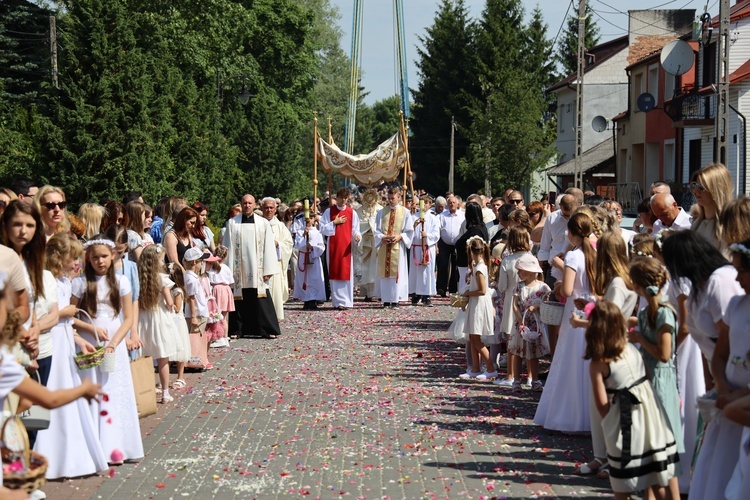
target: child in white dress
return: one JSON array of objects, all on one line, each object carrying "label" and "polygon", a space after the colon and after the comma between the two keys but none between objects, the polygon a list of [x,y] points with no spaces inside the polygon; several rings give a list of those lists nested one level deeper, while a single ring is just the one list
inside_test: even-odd
[{"label": "child in white dress", "polygon": [[530,252],[515,261],[515,265],[520,281],[515,289],[513,307],[516,320],[516,327],[508,345],[508,351],[513,357],[513,372],[518,377],[514,383],[513,389],[517,391],[521,388],[520,374],[522,358],[526,361],[532,391],[540,392],[544,389],[538,374],[539,359],[551,352],[538,312],[545,295],[550,292],[550,287],[538,279],[543,272],[536,258]]},{"label": "child in white dress", "polygon": [[234,278],[231,270],[224,262],[227,256],[227,248],[220,245],[216,247],[215,257],[219,258],[220,260],[211,264],[208,270],[208,276],[211,284],[216,306],[221,314],[224,336],[213,342],[210,347],[229,347],[228,326],[228,318],[229,312],[235,311],[235,307],[233,293],[231,285],[234,285]]},{"label": "child in white dress", "polygon": [[178,333],[173,320],[174,303],[172,298],[171,289],[174,284],[164,272],[164,266],[166,251],[161,245],[151,245],[142,250],[139,264],[140,292],[138,322],[144,355],[150,356],[156,360],[162,389],[162,403],[169,403],[174,399],[169,392],[169,358],[177,354],[177,337]]},{"label": "child in white dress", "polygon": [[[463,378],[479,378],[486,380],[497,377],[497,373],[485,343],[489,344],[494,343],[494,310],[489,285],[487,262],[489,262],[489,248],[485,241],[479,236],[473,236],[467,242],[467,251],[469,255],[470,288],[462,294],[470,298],[466,310],[466,321],[464,327],[464,331],[469,337],[471,353],[471,370],[459,377]],[[481,362],[485,364],[487,372],[480,372]]]},{"label": "child in white dress", "polygon": [[563,279],[554,288],[555,293],[566,300],[555,352],[545,386],[533,421],[546,429],[564,432],[589,432],[591,428],[590,411],[590,381],[588,375],[588,361],[582,360],[585,348],[584,328],[574,328],[570,322],[575,306],[575,299],[592,294],[591,281],[595,279],[595,271],[596,253],[589,239],[593,231],[591,218],[584,213],[575,213],[568,222],[568,239],[574,249],[567,252],[564,259]]},{"label": "child in white dress", "polygon": [[180,389],[186,386],[184,375],[185,365],[190,360],[191,350],[189,332],[184,314],[185,296],[184,270],[181,266],[170,263],[168,267],[170,272],[168,277],[175,283],[171,291],[174,307],[173,321],[176,325],[177,337],[177,349],[175,354],[170,358],[170,362],[175,362],[177,370],[177,378],[172,384],[172,389]]},{"label": "child in white dress", "polygon": [[631,498],[631,493],[650,489],[656,498],[666,498],[665,488],[675,476],[675,468],[679,460],[675,439],[661,405],[655,395],[648,378],[642,356],[633,344],[628,343],[625,318],[617,305],[605,299],[598,302],[591,313],[589,325],[585,333],[585,359],[591,360],[589,373],[594,402],[602,418],[601,425],[603,430],[610,470],[610,482],[616,499]]},{"label": "child in white dress", "polygon": [[133,313],[130,283],[126,277],[114,273],[115,244],[110,240],[98,237],[85,242],[85,265],[84,276],[76,277],[72,283],[72,304],[87,312],[93,320],[87,331],[81,327],[80,334],[89,342],[96,343],[95,337],[106,341],[105,352],[109,354],[115,353],[116,367],[114,372],[103,372],[100,367],[85,370],[82,374],[101,384],[104,391],[110,395],[99,404],[91,404],[92,415],[98,426],[99,438],[106,456],[112,465],[143,457],[144,453],[127,348],[124,340],[133,323]]},{"label": "child in white dress", "polygon": [[[518,226],[510,229],[505,250],[505,255],[500,263],[497,280],[497,292],[502,298],[502,306],[499,317],[495,317],[496,333],[501,343],[507,345],[515,329],[516,318],[513,305],[514,301],[514,291],[519,282],[518,272],[515,267],[515,262],[520,258],[526,255],[530,255],[530,240],[528,231],[524,227]],[[513,369],[516,365],[513,358],[513,353],[506,349],[507,373],[505,378],[495,379],[494,384],[504,388],[512,388],[517,381],[516,388],[520,388],[520,373],[515,373]]]},{"label": "child in white dress", "polygon": [[[107,469],[107,460],[99,440],[98,429],[92,417],[88,403],[81,399],[50,411],[50,428],[38,432],[34,450],[46,457],[48,461],[46,477],[51,479],[89,475]],[[81,385],[80,373],[72,357],[77,353],[74,345],[78,345],[84,353],[94,352],[94,346],[80,337],[73,329],[73,318],[77,311],[76,306],[70,305],[71,293],[71,283],[68,279],[83,251],[81,244],[75,239],[66,234],[56,234],[47,242],[45,265],[57,280],[57,300],[59,308],[59,323],[50,330],[53,351],[47,388],[52,391],[60,389],[71,389]]]}]

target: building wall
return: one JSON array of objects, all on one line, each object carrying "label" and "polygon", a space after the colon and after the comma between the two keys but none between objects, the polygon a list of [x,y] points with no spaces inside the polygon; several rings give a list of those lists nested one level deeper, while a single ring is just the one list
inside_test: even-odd
[{"label": "building wall", "polygon": [[[590,149],[610,137],[612,131],[595,132],[591,126],[593,119],[597,116],[603,116],[608,120],[627,109],[627,76],[625,72],[627,48],[614,55],[600,65],[586,72],[584,79],[584,108],[582,142],[583,151]],[[558,132],[556,144],[561,157],[558,163],[570,160],[575,157],[575,133],[576,97],[575,84],[571,87],[564,87],[556,91],[558,106]]]}]

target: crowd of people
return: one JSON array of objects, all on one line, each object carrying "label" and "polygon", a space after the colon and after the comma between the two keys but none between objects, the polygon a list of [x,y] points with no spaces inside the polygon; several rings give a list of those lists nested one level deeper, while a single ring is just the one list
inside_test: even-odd
[{"label": "crowd of people", "polygon": [[[61,188],[19,179],[0,191],[0,323],[4,324],[0,350],[5,414],[19,413],[33,403],[52,408],[49,428],[32,435],[33,448],[48,458],[47,478],[84,476],[144,455],[129,361],[142,354],[154,358],[161,404],[171,403],[185,385],[185,369],[211,370],[210,349],[227,347],[235,336],[274,339],[282,333],[285,303],[293,299],[312,312],[329,301],[335,310],[354,308],[356,295],[364,302],[380,301],[383,308],[431,307],[434,299],[447,298],[458,308],[448,335],[466,346],[466,370],[459,378],[493,383],[502,390],[541,392],[535,423],[553,431],[591,434],[591,460],[576,467],[576,474],[608,478],[617,497],[649,489],[658,497],[710,498],[726,487],[727,498],[739,498],[750,489],[750,339],[744,334],[750,310],[744,296],[750,284],[750,198],[733,196],[731,176],[723,165],[713,163],[694,173],[689,187],[697,203],[688,211],[678,205],[665,183],[656,183],[638,208],[638,218],[632,228],[622,228],[623,213],[619,203],[571,188],[555,199],[545,196],[528,204],[515,188],[496,198],[406,192],[393,184],[367,189],[342,188],[319,199],[282,200],[246,195],[228,210],[223,227],[212,229],[206,205],[176,197],[161,198],[152,209],[137,192],[126,193],[122,200],[80,203],[74,215]],[[80,370],[73,357],[101,349],[115,361],[113,370],[102,365]],[[545,383],[540,368],[541,359],[552,359]],[[562,310],[562,320],[550,319],[544,311]]]}]

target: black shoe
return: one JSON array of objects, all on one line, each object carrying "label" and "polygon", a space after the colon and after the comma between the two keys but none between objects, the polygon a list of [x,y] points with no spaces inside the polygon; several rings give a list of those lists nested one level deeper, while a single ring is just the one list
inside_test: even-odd
[{"label": "black shoe", "polygon": [[419,302],[419,296],[415,296],[411,298],[411,304],[412,306],[416,306]]},{"label": "black shoe", "polygon": [[387,302],[384,302],[383,304],[383,308],[386,309],[391,307],[391,304]]},{"label": "black shoe", "polygon": [[422,304],[425,306],[431,307],[433,305],[431,299],[427,297],[423,299],[422,300]]},{"label": "black shoe", "polygon": [[445,290],[438,290],[437,292],[439,296],[444,298],[446,297],[446,293]]},{"label": "black shoe", "polygon": [[365,296],[364,300],[362,301],[367,302],[373,302],[373,298],[368,296]]},{"label": "black shoe", "polygon": [[397,302],[393,303],[391,303],[390,306],[393,310],[394,309],[399,307],[399,303]]}]

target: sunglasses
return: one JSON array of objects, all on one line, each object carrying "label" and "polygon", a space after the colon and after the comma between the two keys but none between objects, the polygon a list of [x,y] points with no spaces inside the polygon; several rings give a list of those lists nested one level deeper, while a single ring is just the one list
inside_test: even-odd
[{"label": "sunglasses", "polygon": [[57,207],[61,210],[65,209],[67,205],[66,201],[63,201],[59,202],[48,202],[43,204],[43,205],[48,211],[52,211],[53,210]]},{"label": "sunglasses", "polygon": [[521,199],[511,199],[510,202],[511,203],[515,205],[522,203],[524,201]]},{"label": "sunglasses", "polygon": [[707,190],[706,189],[701,183],[694,181],[690,183],[690,189],[693,191],[699,191],[704,192]]}]

